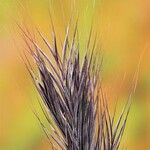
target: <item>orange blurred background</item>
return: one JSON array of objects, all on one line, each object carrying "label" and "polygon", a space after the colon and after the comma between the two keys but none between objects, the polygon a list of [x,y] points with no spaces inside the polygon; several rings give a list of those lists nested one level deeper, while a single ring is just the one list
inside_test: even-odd
[{"label": "orange blurred background", "polygon": [[[122,143],[122,149],[137,150],[150,150],[150,66],[150,0],[64,0],[1,0],[0,3],[0,150],[46,150],[50,149],[48,142],[37,120],[33,114],[31,106],[36,105],[37,107],[37,99],[38,95],[33,86],[31,80],[25,67],[20,58],[20,52],[25,49],[20,35],[20,31],[17,26],[16,22],[22,26],[26,25],[32,32],[35,26],[39,28],[43,33],[51,39],[51,35],[50,20],[48,10],[52,11],[51,12],[58,38],[63,39],[65,28],[72,12],[75,16],[79,15],[79,30],[81,45],[84,45],[88,36],[92,20],[94,31],[99,35],[98,40],[102,48],[104,55],[104,60],[102,72],[105,90],[107,91],[109,100],[112,105],[119,94],[119,100],[125,99],[125,98],[128,93],[127,87],[129,87],[131,79],[138,66],[141,57],[140,69],[138,78],[138,82],[135,94],[132,97],[134,101],[129,118]],[[121,84],[123,84],[123,88],[119,88]]]}]

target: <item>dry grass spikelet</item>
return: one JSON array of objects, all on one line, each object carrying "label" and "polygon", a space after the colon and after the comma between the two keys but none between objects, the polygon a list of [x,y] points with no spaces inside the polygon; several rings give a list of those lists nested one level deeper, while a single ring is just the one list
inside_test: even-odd
[{"label": "dry grass spikelet", "polygon": [[[83,59],[80,58],[80,50],[79,41],[77,37],[78,33],[77,24],[76,25],[72,40],[69,37],[69,33],[70,25],[68,25],[64,41],[61,51],[62,55],[60,54],[60,50],[58,50],[57,38],[54,29],[53,32],[53,45],[51,45],[43,35],[39,31],[39,35],[44,43],[50,51],[52,58],[48,57],[44,52],[39,46],[37,42],[26,32],[23,29],[22,31],[28,50],[35,62],[36,66],[38,70],[39,76],[35,74],[30,63],[26,57],[26,66],[32,78],[37,90],[41,97],[43,104],[41,107],[52,131],[47,132],[46,128],[40,119],[38,118],[44,131],[49,139],[52,149],[73,150],[118,150],[120,143],[126,124],[130,108],[130,101],[127,102],[117,122],[114,122],[115,114],[111,117],[107,102],[106,97],[102,89],[100,78],[101,59],[99,54],[98,57],[96,51],[97,51],[96,40],[90,43],[91,39],[91,34],[90,34]],[[53,119],[54,125],[52,122]]]}]

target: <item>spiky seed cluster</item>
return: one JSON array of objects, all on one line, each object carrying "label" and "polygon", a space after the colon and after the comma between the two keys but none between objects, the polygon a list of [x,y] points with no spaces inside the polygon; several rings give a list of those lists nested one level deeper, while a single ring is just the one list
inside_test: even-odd
[{"label": "spiky seed cluster", "polygon": [[[26,63],[29,72],[40,95],[44,104],[43,112],[45,115],[51,129],[50,133],[47,132],[46,128],[43,123],[39,120],[43,128],[49,139],[53,149],[72,150],[117,150],[119,147],[121,139],[125,126],[129,110],[130,109],[126,106],[114,126],[114,115],[112,118],[110,115],[105,95],[101,87],[100,77],[99,74],[100,62],[99,57],[94,57],[96,45],[94,41],[92,48],[89,47],[91,35],[88,40],[84,58],[82,59],[82,63],[80,63],[80,51],[79,42],[76,37],[77,37],[77,25],[76,27],[73,36],[72,40],[69,40],[69,26],[67,29],[65,38],[64,43],[62,47],[62,57],[58,50],[58,46],[55,32],[53,31],[54,38],[53,42],[53,46],[51,46],[43,35],[39,32],[41,38],[51,53],[52,57],[48,58],[43,51],[33,39],[24,30],[23,33],[26,37],[25,40],[29,51],[36,63],[40,77],[37,78],[29,62]],[[53,118],[55,124],[51,123]]]}]

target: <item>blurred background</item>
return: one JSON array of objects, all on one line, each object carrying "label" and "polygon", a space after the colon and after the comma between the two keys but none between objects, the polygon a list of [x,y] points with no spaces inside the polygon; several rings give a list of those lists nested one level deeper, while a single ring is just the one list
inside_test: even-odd
[{"label": "blurred background", "polygon": [[63,40],[64,38],[65,28],[72,13],[74,15],[73,20],[79,16],[79,30],[81,46],[82,51],[84,51],[84,44],[86,43],[92,22],[94,33],[98,35],[98,41],[102,48],[104,59],[102,71],[103,84],[110,103],[110,108],[114,104],[117,98],[118,98],[120,102],[125,100],[129,93],[129,88],[131,85],[133,76],[138,67],[139,61],[140,64],[136,91],[132,97],[133,103],[124,136],[122,142],[121,149],[136,150],[150,150],[150,65],[150,0],[65,0],[0,0],[0,150],[46,150],[50,149],[48,141],[42,130],[38,121],[32,112],[33,106],[38,108],[37,103],[38,95],[33,85],[26,69],[20,57],[20,53],[25,49],[20,32],[16,24],[20,24],[23,28],[26,27],[33,33],[34,33],[35,26],[51,40],[51,32],[49,12],[50,10],[58,39]]}]

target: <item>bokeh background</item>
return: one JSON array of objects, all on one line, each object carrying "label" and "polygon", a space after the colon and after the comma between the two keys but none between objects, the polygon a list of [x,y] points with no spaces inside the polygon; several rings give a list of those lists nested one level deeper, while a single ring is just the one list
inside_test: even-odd
[{"label": "bokeh background", "polygon": [[79,30],[81,46],[83,48],[88,36],[91,24],[93,21],[94,34],[97,33],[99,42],[102,47],[104,58],[102,73],[104,88],[106,90],[110,104],[110,107],[115,103],[117,96],[120,102],[125,100],[129,92],[127,88],[131,86],[131,81],[134,73],[137,69],[139,62],[140,63],[137,88],[132,98],[134,102],[131,111],[127,125],[126,132],[123,138],[121,149],[138,150],[150,150],[150,66],[150,0],[62,0],[0,0],[0,150],[47,150],[50,148],[47,140],[37,120],[32,111],[34,105],[38,110],[37,99],[38,95],[35,90],[33,85],[22,61],[20,58],[20,54],[25,48],[18,28],[17,23],[24,27],[28,27],[33,34],[36,25],[51,41],[51,33],[49,11],[50,10],[58,37],[63,41],[65,27],[69,20],[71,13],[74,14],[73,20],[79,16]]}]

